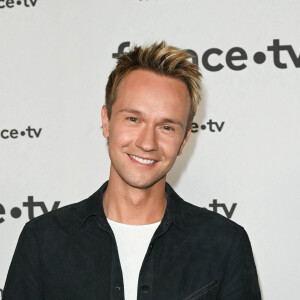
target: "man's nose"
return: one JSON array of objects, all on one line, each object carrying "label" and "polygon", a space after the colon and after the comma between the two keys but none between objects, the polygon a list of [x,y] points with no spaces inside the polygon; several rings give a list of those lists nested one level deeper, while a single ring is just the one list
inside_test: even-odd
[{"label": "man's nose", "polygon": [[157,135],[156,137],[157,134],[154,127],[150,126],[151,125],[147,125],[142,129],[141,129],[135,143],[137,147],[141,149],[146,152],[156,151],[158,150]]}]

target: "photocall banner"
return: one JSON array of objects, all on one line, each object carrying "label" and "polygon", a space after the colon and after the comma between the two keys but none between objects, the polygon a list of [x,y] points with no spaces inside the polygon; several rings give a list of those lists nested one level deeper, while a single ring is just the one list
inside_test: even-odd
[{"label": "photocall banner", "polygon": [[186,201],[219,213],[243,226],[249,234],[257,266],[263,299],[277,300],[296,299],[299,293],[300,245],[300,195],[299,191],[300,165],[299,121],[300,117],[300,51],[299,20],[300,2],[296,0],[279,1],[267,0],[263,1],[135,0],[89,1],[69,0],[60,1],[40,0],[0,0],[0,180],[1,188],[0,211],[0,299],[11,259],[20,233],[25,223],[36,216],[88,197],[108,178],[110,163],[105,139],[102,135],[100,114],[108,75],[115,65],[117,57],[134,45],[142,45],[163,40],[172,45],[186,49],[193,55],[193,61],[198,64],[203,75],[202,99],[194,120],[191,138],[168,177],[168,181]]}]

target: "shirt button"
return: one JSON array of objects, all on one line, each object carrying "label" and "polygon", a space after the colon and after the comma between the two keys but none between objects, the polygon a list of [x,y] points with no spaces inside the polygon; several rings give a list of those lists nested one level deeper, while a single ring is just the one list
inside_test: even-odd
[{"label": "shirt button", "polygon": [[150,249],[154,248],[153,247],[153,243],[150,244]]},{"label": "shirt button", "polygon": [[121,286],[120,285],[116,285],[115,287],[119,292],[121,290]]},{"label": "shirt button", "polygon": [[149,286],[147,285],[143,285],[142,287],[141,285],[141,290],[145,293],[147,293],[149,290]]}]

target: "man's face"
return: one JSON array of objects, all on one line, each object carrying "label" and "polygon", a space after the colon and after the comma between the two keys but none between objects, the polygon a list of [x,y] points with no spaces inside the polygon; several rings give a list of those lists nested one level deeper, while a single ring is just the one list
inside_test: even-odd
[{"label": "man's face", "polygon": [[134,70],[128,74],[120,84],[118,90],[116,99],[112,107],[112,111],[110,121],[108,118],[106,107],[102,108],[103,136],[109,139],[108,149],[111,161],[111,168],[110,179],[119,180],[120,184],[125,183],[133,187],[144,189],[150,187],[159,182],[164,182],[167,174],[173,165],[177,157],[181,152],[190,134],[190,129],[185,136],[190,106],[190,101],[188,89],[184,83],[178,79],[161,76],[149,71],[141,70]]}]

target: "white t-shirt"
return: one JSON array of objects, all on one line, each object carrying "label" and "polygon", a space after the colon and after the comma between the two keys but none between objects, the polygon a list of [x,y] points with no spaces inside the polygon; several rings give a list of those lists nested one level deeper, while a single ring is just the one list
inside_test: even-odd
[{"label": "white t-shirt", "polygon": [[160,223],[160,221],[152,224],[142,225],[132,225],[120,223],[107,219],[108,222],[112,229],[117,243],[119,256],[123,275],[125,300],[136,300],[137,298],[138,281],[140,269],[151,239],[153,235]]}]

